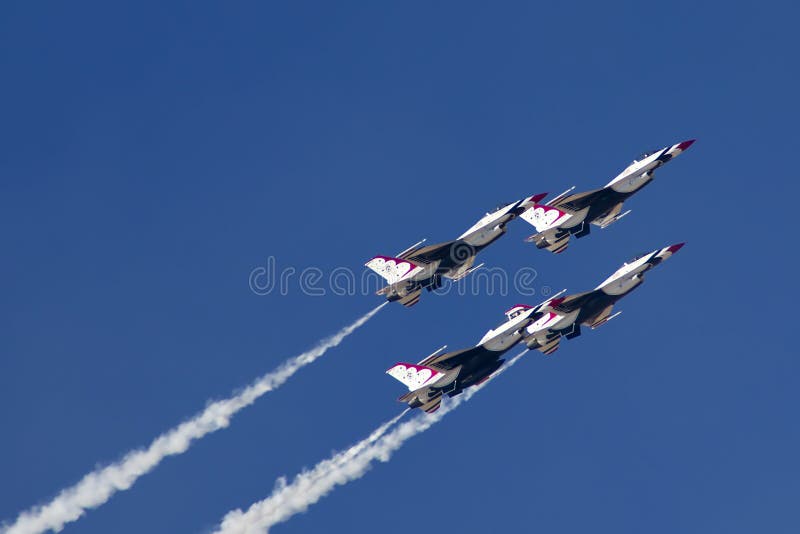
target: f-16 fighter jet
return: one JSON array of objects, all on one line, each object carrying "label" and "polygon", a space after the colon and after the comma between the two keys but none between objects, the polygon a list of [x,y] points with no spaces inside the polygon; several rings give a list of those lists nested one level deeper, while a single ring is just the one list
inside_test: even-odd
[{"label": "f-16 fighter jet", "polygon": [[529,349],[537,350],[549,355],[557,350],[561,336],[571,339],[581,335],[581,324],[594,329],[606,323],[622,312],[612,313],[614,304],[641,284],[645,273],[670,257],[685,244],[680,243],[637,256],[625,263],[613,274],[592,291],[552,299],[538,310],[536,318],[525,330],[524,341]]},{"label": "f-16 fighter jet", "polygon": [[611,315],[614,304],[642,282],[644,273],[664,261],[684,245],[677,244],[638,256],[625,264],[593,291],[562,297],[558,294],[537,306],[519,304],[506,311],[506,320],[497,327],[487,332],[474,348],[440,354],[444,347],[416,364],[398,362],[386,372],[409,388],[409,392],[397,399],[413,408],[420,408],[429,413],[439,409],[444,394],[453,397],[469,387],[481,383],[505,363],[501,356],[522,340],[528,348],[550,354],[557,349],[561,335],[571,339],[580,335],[580,324],[596,328],[619,314]]},{"label": "f-16 fighter jet", "polygon": [[680,154],[693,144],[695,140],[688,140],[656,151],[644,153],[636,159],[614,179],[601,189],[574,194],[569,194],[575,187],[568,190],[545,204],[536,204],[520,216],[536,228],[537,233],[528,237],[526,241],[535,243],[538,248],[544,248],[555,253],[563,252],[567,248],[571,234],[578,238],[590,234],[590,224],[605,228],[628,214],[630,210],[621,213],[624,201],[651,182],[655,170]]},{"label": "f-16 fighter jet", "polygon": [[557,295],[534,307],[522,304],[517,304],[505,312],[506,320],[495,328],[487,332],[475,347],[457,351],[439,354],[445,347],[440,349],[416,364],[401,362],[388,369],[387,373],[409,387],[409,392],[398,399],[413,408],[419,407],[429,413],[434,411],[440,407],[442,395],[446,393],[451,397],[459,394],[466,388],[476,385],[489,378],[504,362],[501,356],[525,338],[527,327],[535,326],[542,315],[541,310],[551,309],[552,305],[559,300]]},{"label": "f-16 fighter jet", "polygon": [[412,306],[418,302],[423,288],[433,291],[442,285],[442,277],[459,280],[480,267],[474,265],[476,254],[506,233],[506,224],[521,214],[546,196],[546,192],[514,202],[501,205],[483,217],[455,240],[428,246],[421,246],[424,240],[399,253],[396,257],[376,256],[364,264],[385,279],[390,284],[379,290],[377,295],[385,295],[388,301],[398,301],[405,306]]}]

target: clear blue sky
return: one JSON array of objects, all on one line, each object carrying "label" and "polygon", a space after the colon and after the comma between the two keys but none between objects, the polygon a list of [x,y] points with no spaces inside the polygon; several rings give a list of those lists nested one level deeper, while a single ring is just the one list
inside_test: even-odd
[{"label": "clear blue sky", "polygon": [[[360,269],[374,253],[392,254],[421,238],[454,238],[496,203],[546,191],[601,187],[642,151],[697,137],[692,149],[659,171],[655,183],[632,199],[629,217],[553,256],[521,241],[533,230],[520,220],[480,258],[492,266],[536,268],[538,286],[589,290],[635,253],[684,240],[688,245],[621,304],[622,317],[563,346],[552,358],[533,353],[476,397],[361,479],[336,492],[274,532],[406,533],[421,516],[427,528],[480,532],[797,532],[800,527],[800,433],[795,342],[796,250],[798,71],[795,5],[767,3],[401,3],[204,3],[8,2],[0,6],[0,251],[0,429],[0,519],[8,519],[181,421],[340,328],[381,301],[375,296],[254,295],[248,288],[248,273],[274,255],[280,266]],[[212,434],[63,532],[205,532],[229,510],[268,496],[276,476],[293,474],[357,440],[400,410],[401,385],[382,373],[397,360],[417,361],[445,342],[456,349],[475,343],[513,303],[541,301],[512,295],[429,296],[411,310],[391,305],[344,344],[236,417],[229,429]]]}]

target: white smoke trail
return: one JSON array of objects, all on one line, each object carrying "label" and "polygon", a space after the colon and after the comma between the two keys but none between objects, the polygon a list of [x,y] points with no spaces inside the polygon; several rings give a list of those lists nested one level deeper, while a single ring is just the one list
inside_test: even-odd
[{"label": "white smoke trail", "polygon": [[279,478],[271,496],[254,504],[245,512],[239,509],[228,512],[215,534],[265,534],[271,527],[307,510],[309,506],[317,502],[338,486],[360,478],[369,470],[375,460],[385,462],[410,438],[426,430],[464,402],[468,400],[494,378],[510,367],[525,353],[527,349],[511,359],[488,380],[456,397],[432,414],[423,414],[398,426],[378,439],[373,439],[382,428],[381,435],[395,420],[383,425],[368,438],[346,450],[318,463],[314,468],[297,475],[291,484],[287,484],[285,478]]},{"label": "white smoke trail", "polygon": [[40,533],[49,529],[58,532],[68,523],[77,520],[89,509],[96,508],[108,501],[117,491],[129,489],[137,479],[153,470],[164,458],[185,452],[193,442],[210,433],[228,426],[231,417],[266,393],[275,389],[288,380],[295,372],[319,358],[328,350],[340,344],[345,338],[375,315],[387,303],[383,303],[335,334],[323,340],[311,349],[286,361],[275,370],[266,374],[244,389],[231,397],[211,403],[201,413],[159,436],[146,448],[134,450],[126,454],[120,461],[86,474],[77,484],[63,490],[48,504],[36,506],[21,513],[13,524],[0,526],[0,534],[27,534]]}]

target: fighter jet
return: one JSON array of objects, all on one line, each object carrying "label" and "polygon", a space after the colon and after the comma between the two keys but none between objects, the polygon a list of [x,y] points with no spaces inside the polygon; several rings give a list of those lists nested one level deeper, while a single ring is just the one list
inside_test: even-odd
[{"label": "fighter jet", "polygon": [[441,354],[445,346],[416,364],[399,362],[385,372],[405,385],[410,391],[397,399],[412,408],[420,408],[429,413],[439,409],[444,393],[453,398],[469,387],[476,385],[489,378],[504,362],[502,355],[520,342],[524,342],[528,348],[550,354],[557,349],[561,337],[573,338],[579,336],[581,323],[596,328],[620,314],[610,315],[616,302],[641,284],[644,273],[667,259],[684,245],[677,244],[638,256],[625,264],[593,291],[562,297],[563,291],[536,306],[517,304],[505,312],[506,320],[483,336],[475,347]]},{"label": "fighter jet", "polygon": [[506,224],[545,197],[547,192],[514,202],[500,205],[494,210],[488,213],[455,240],[428,246],[421,246],[425,240],[419,242],[393,257],[379,255],[369,260],[365,265],[386,280],[390,284],[377,291],[377,295],[385,295],[388,301],[398,301],[406,307],[412,306],[418,302],[423,288],[433,291],[442,285],[442,277],[454,280],[460,280],[483,265],[474,266],[476,254],[506,233]]},{"label": "fighter jet", "polygon": [[549,355],[557,350],[562,336],[570,340],[581,335],[581,325],[595,329],[616,317],[622,312],[612,313],[615,303],[640,285],[644,278],[644,274],[670,257],[685,244],[680,243],[637,256],[625,263],[614,273],[592,291],[552,299],[538,310],[535,319],[527,326],[524,335],[524,341],[529,349],[536,350]]},{"label": "fighter jet", "polygon": [[571,235],[580,238],[590,234],[590,224],[605,228],[627,215],[630,210],[621,213],[624,201],[652,181],[654,171],[689,148],[696,140],[688,140],[662,149],[642,154],[603,188],[570,195],[574,186],[552,200],[542,204],[537,203],[520,216],[536,228],[537,233],[528,237],[525,241],[535,243],[538,248],[544,248],[555,253],[561,253],[567,248]]},{"label": "fighter jet", "polygon": [[468,387],[476,385],[489,378],[504,362],[501,356],[524,339],[528,327],[535,325],[537,320],[542,316],[541,310],[550,309],[558,299],[558,294],[536,306],[517,304],[505,312],[506,320],[486,333],[475,347],[441,354],[443,347],[416,364],[400,362],[388,369],[386,373],[405,384],[410,392],[397,399],[413,408],[419,407],[429,413],[434,411],[440,407],[443,393],[453,398]]}]

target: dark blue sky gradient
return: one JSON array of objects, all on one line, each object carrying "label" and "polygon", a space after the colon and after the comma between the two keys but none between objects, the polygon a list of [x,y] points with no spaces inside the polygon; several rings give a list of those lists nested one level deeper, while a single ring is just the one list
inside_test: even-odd
[{"label": "dark blue sky gradient", "polygon": [[[800,528],[800,435],[794,317],[798,130],[797,6],[767,1],[756,5],[679,2],[658,4],[626,3],[312,3],[11,2],[0,7],[0,251],[0,321],[0,520],[7,520],[162,432],[342,327],[380,302],[375,295],[309,297],[293,286],[289,295],[257,296],[248,289],[248,274],[274,255],[279,267],[362,268],[373,254],[393,254],[425,236],[434,242],[455,237],[495,204],[540,192],[600,188],[642,151],[697,137],[694,147],[658,172],[656,182],[629,202],[630,216],[553,256],[521,241],[534,230],[521,220],[480,258],[492,267],[537,269],[536,288],[590,290],[634,254],[684,240],[688,245],[618,306],[625,313],[604,327],[567,342],[549,359],[536,352],[363,479],[344,487],[274,532],[406,533],[416,527],[467,532],[794,533]],[[394,401],[404,388],[382,372],[397,360],[417,361],[445,342],[454,350],[477,342],[511,304],[543,299],[511,295],[425,296],[413,310],[391,305],[339,347],[236,417],[230,428],[207,437],[63,532],[165,533],[206,531],[229,510],[266,497],[278,475],[292,475],[366,435],[402,407]]]}]

